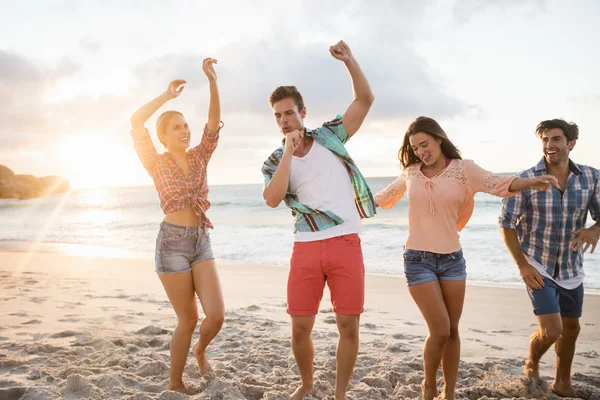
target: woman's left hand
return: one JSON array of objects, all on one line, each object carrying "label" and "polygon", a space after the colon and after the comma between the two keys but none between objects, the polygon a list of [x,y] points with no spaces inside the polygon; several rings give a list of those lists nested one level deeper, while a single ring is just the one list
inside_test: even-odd
[{"label": "woman's left hand", "polygon": [[217,79],[217,75],[214,69],[213,64],[217,64],[218,62],[216,59],[208,57],[203,60],[203,70],[209,81],[216,81]]},{"label": "woman's left hand", "polygon": [[549,191],[553,185],[556,189],[562,190],[556,177],[552,175],[544,175],[541,176],[530,178],[530,184],[528,188],[541,191]]}]

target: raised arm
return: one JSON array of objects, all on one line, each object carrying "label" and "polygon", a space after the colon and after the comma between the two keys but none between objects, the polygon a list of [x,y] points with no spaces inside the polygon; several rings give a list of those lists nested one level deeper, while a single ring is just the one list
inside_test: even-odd
[{"label": "raised arm", "polygon": [[149,118],[168,101],[179,96],[184,88],[185,80],[178,79],[170,82],[166,91],[157,97],[145,104],[134,113],[131,118],[131,125],[134,130],[144,128],[144,125]]},{"label": "raised arm", "polygon": [[353,135],[361,126],[374,100],[374,96],[367,80],[357,61],[354,57],[349,47],[344,41],[341,41],[330,47],[330,52],[333,57],[341,61],[343,61],[351,77],[353,90],[354,99],[343,115],[342,119],[343,125],[349,137]]},{"label": "raised arm", "polygon": [[208,79],[209,85],[209,93],[210,99],[209,104],[208,115],[207,130],[214,133],[218,132],[220,125],[221,117],[220,100],[217,82],[217,75],[214,69],[213,65],[219,62],[213,58],[205,58],[203,61],[203,70]]}]

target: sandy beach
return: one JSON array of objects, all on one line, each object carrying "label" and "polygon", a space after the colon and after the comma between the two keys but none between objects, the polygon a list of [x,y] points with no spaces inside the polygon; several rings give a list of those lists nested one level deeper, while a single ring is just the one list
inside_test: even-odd
[{"label": "sandy beach", "polygon": [[[207,351],[215,374],[200,378],[194,357],[189,357],[184,379],[196,394],[192,397],[167,391],[170,336],[176,324],[175,315],[154,272],[152,257],[91,257],[54,252],[1,251],[0,259],[0,399],[120,399],[139,400],[162,399],[284,399],[300,382],[289,342],[289,321],[285,309],[286,269],[218,260],[227,309],[223,330]],[[462,356],[458,381],[458,399],[557,398],[541,385],[521,379],[521,367],[527,352],[528,338],[537,325],[526,292],[521,288],[484,287],[469,283],[461,326]],[[419,399],[422,377],[421,352],[427,329],[401,278],[379,275],[367,275],[366,310],[361,319],[361,347],[347,398],[354,399]],[[582,328],[573,366],[575,388],[581,399],[600,399],[600,296],[587,293],[581,322]],[[307,399],[332,399],[335,374],[336,325],[326,290],[313,335],[315,342],[315,394]],[[552,348],[542,360],[541,372],[545,383],[552,383],[555,359]]]}]

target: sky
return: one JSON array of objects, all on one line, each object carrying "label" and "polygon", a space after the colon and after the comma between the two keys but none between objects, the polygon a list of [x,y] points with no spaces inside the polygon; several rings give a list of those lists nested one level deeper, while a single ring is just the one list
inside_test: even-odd
[{"label": "sky", "polygon": [[296,85],[303,95],[307,109],[306,127],[314,127],[344,112],[352,100],[351,82],[343,64],[330,56],[328,48],[342,38],[351,48],[371,84],[376,100],[361,129],[346,146],[365,176],[395,176],[399,174],[397,152],[409,123],[421,114],[436,119],[465,157],[494,172],[517,172],[536,164],[542,156],[541,142],[534,134],[535,126],[544,119],[561,118],[578,123],[581,136],[570,157],[576,162],[600,168],[600,136],[597,131],[600,102],[600,49],[600,3],[595,1],[525,0],[385,1],[350,0],[340,1],[238,1],[86,0],[42,1],[24,0],[3,3],[0,29],[0,162],[19,174],[64,176],[76,187],[147,185],[153,183],[137,159],[130,134],[129,118],[136,109],[165,90],[171,79],[182,78],[189,82],[180,97],[167,103],[147,124],[159,153],[165,151],[155,135],[155,120],[160,112],[171,109],[182,111],[192,129],[192,145],[198,143],[207,118],[208,86],[200,66],[204,56],[218,58],[217,69],[225,128],[208,170],[210,184],[262,183],[260,168],[267,156],[280,145],[281,136],[267,102],[270,92],[279,85]]}]

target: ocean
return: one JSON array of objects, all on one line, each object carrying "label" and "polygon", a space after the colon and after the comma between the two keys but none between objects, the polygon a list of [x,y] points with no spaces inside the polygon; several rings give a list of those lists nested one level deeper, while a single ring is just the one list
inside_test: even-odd
[{"label": "ocean", "polygon": [[[67,194],[23,201],[12,199],[0,200],[0,241],[6,244],[39,242],[48,244],[99,246],[106,249],[152,256],[159,224],[163,216],[155,189],[150,187],[75,189]],[[293,239],[293,221],[290,211],[283,204],[276,209],[268,208],[262,198],[262,185],[257,184],[241,185],[211,185],[209,199],[212,204],[207,214],[216,227],[211,233],[212,246],[216,257],[287,268]],[[467,263],[468,279],[479,283],[497,285],[522,285],[517,268],[504,245],[497,223],[502,200],[480,192],[475,199],[475,211],[468,225],[461,233],[461,241]],[[366,272],[397,275],[403,274],[402,250],[407,231],[407,202],[404,198],[392,210],[379,211],[376,217],[363,221],[362,242]],[[586,289],[600,290],[600,245],[594,254],[586,253],[584,265]],[[386,186],[394,178],[367,178],[368,183],[374,193]]]}]

